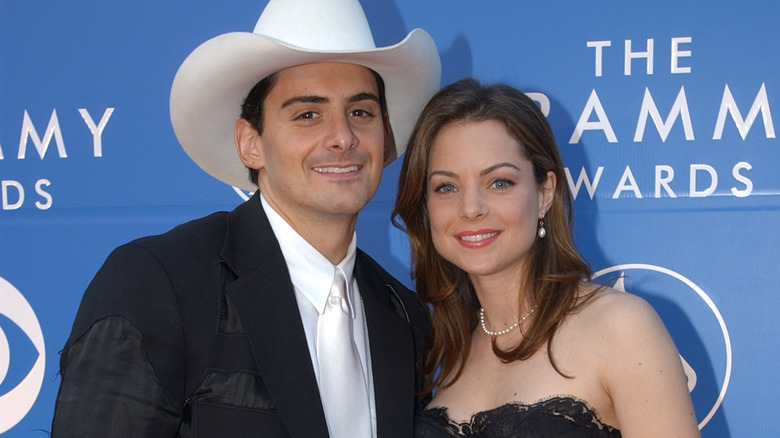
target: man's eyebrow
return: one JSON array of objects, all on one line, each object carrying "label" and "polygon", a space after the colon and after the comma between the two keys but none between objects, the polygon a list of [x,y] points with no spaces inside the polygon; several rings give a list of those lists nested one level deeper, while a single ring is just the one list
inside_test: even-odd
[{"label": "man's eyebrow", "polygon": [[[282,103],[281,108],[283,108],[298,103],[316,103],[318,104],[327,103],[331,100],[325,97],[313,95],[304,95],[302,96],[296,96],[289,99]],[[352,103],[368,100],[377,102],[379,102],[379,98],[376,94],[368,92],[361,92],[349,98],[347,102]]]},{"label": "man's eyebrow", "polygon": [[376,94],[368,92],[363,92],[355,95],[348,99],[348,102],[352,103],[366,100],[375,101],[375,102],[379,103],[379,98]]},{"label": "man's eyebrow", "polygon": [[311,96],[296,96],[287,100],[282,103],[281,108],[284,108],[291,105],[298,103],[326,103],[330,100],[324,97],[313,95]]}]

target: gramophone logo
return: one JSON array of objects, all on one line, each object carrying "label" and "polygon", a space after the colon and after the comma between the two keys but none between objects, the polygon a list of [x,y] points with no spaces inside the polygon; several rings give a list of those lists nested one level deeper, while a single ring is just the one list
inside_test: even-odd
[{"label": "gramophone logo", "polygon": [[[32,308],[22,294],[11,284],[0,276],[0,435],[10,429],[23,419],[30,410],[35,402],[41,389],[45,370],[45,349],[42,331],[37,318]],[[12,359],[15,366],[17,361],[15,353],[11,351],[10,345],[16,345],[16,342],[9,343],[9,337],[4,329],[20,330],[29,339],[37,353],[37,357],[28,372],[17,383],[16,378],[9,382],[13,377],[9,370],[16,371],[16,367],[11,367]],[[17,337],[11,336],[12,340]]]},{"label": "gramophone logo", "polygon": [[699,424],[700,430],[713,418],[723,401],[730,379],[732,363],[732,351],[730,338],[724,319],[714,302],[704,290],[683,275],[663,267],[646,264],[623,264],[600,270],[594,274],[594,282],[599,283],[620,276],[613,287],[640,296],[649,302],[660,315],[678,348]]}]

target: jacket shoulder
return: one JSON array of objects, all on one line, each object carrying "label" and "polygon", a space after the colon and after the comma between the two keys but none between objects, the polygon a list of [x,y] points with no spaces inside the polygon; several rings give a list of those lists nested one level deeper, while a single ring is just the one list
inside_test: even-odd
[{"label": "jacket shoulder", "polygon": [[384,269],[379,263],[366,253],[359,249],[357,251],[357,259],[363,269],[365,269],[377,276],[382,281],[387,285],[391,287],[399,293],[413,298],[415,294],[398,280]]},{"label": "jacket shoulder", "polygon": [[162,234],[138,238],[126,244],[127,245],[142,247],[153,253],[165,253],[172,252],[184,257],[187,253],[205,250],[217,245],[221,246],[225,236],[227,225],[227,212],[218,212],[181,224]]},{"label": "jacket shoulder", "polygon": [[422,304],[414,292],[409,289],[389,273],[375,260],[364,252],[358,249],[357,258],[359,269],[364,272],[364,277],[369,278],[374,278],[376,282],[380,282],[388,288],[391,292],[391,301],[398,307],[397,312],[404,315],[416,331],[420,330],[427,333],[429,322],[429,317]]}]

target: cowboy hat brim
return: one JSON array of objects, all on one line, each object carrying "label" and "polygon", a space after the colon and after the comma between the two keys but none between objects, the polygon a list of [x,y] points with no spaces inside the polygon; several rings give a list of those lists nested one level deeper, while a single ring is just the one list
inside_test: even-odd
[{"label": "cowboy hat brim", "polygon": [[298,65],[320,62],[343,62],[361,65],[376,71],[384,80],[390,122],[395,139],[396,151],[385,163],[385,166],[403,153],[416,120],[428,100],[439,88],[441,67],[437,49],[430,35],[420,29],[415,29],[402,41],[392,46],[363,51],[338,51],[326,52],[303,49],[287,45],[267,36],[244,32],[227,33],[211,39],[196,48],[181,65],[173,81],[170,100],[171,121],[177,138],[188,155],[204,170],[216,178],[235,187],[250,191],[256,190],[256,186],[248,180],[246,168],[236,152],[234,140],[234,126],[240,115],[242,102],[258,81],[280,70]]}]

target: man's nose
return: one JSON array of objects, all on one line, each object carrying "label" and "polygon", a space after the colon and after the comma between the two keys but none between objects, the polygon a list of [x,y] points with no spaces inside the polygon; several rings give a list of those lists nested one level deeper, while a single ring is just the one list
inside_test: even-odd
[{"label": "man's nose", "polygon": [[330,148],[343,151],[346,151],[356,146],[359,140],[355,134],[348,115],[343,115],[341,116],[333,117],[330,122],[329,133],[331,137],[328,142]]}]

